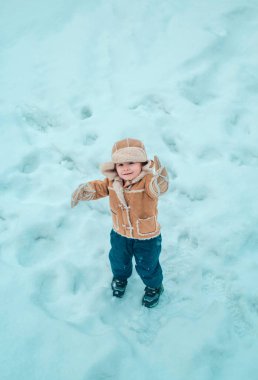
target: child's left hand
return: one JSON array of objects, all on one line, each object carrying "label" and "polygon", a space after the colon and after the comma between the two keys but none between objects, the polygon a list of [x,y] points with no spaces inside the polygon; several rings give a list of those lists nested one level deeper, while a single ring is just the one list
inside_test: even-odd
[{"label": "child's left hand", "polygon": [[168,188],[168,175],[167,171],[165,167],[161,165],[159,158],[156,156],[154,156],[154,164],[155,172],[154,177],[156,177],[157,184],[159,189],[159,193],[164,193]]},{"label": "child's left hand", "polygon": [[162,168],[162,166],[158,157],[158,156],[155,155],[154,158],[154,162],[155,174],[166,176],[167,176],[167,171],[165,167],[163,166]]}]

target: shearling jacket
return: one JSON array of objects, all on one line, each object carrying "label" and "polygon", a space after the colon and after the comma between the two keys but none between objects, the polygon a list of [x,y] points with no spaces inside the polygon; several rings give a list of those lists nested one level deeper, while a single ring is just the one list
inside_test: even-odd
[{"label": "shearling jacket", "polygon": [[168,180],[167,173],[165,168],[160,168],[153,174],[152,163],[148,162],[143,168],[139,176],[133,180],[124,182],[114,173],[110,174],[107,168],[104,170],[109,178],[102,180],[91,181],[82,185],[73,193],[72,202],[72,206],[76,205],[79,200],[96,200],[103,197],[109,196],[109,201],[113,224],[113,229],[120,235],[130,238],[139,239],[149,239],[160,235],[160,226],[157,219],[158,213],[157,207],[158,201],[158,197],[168,189]]}]

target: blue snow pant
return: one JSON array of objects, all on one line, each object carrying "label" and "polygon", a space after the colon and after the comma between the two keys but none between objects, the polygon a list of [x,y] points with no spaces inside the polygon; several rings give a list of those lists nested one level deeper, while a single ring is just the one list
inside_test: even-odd
[{"label": "blue snow pant", "polygon": [[135,267],[137,272],[145,285],[153,288],[157,288],[161,285],[163,278],[162,270],[159,261],[159,257],[161,250],[161,242],[162,240],[161,235],[150,239],[143,240],[124,237],[118,234],[113,229],[110,235],[111,249],[109,255],[113,276],[121,280],[126,280],[132,275],[132,259],[135,258]]}]

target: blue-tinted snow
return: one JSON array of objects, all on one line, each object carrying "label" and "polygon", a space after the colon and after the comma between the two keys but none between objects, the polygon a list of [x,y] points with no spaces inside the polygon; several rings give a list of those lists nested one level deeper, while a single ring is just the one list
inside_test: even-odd
[{"label": "blue-tinted snow", "polygon": [[[258,174],[258,107],[258,1],[231,0],[225,2],[203,1],[113,1],[95,0],[81,1],[26,1],[10,0],[1,6],[0,19],[0,142],[0,368],[1,380],[25,379],[30,380],[230,380],[257,380],[258,288],[257,284],[258,264]],[[109,285],[111,277],[108,259],[110,222],[107,199],[80,205],[75,209],[70,210],[70,195],[78,184],[100,177],[99,164],[109,159],[113,142],[124,137],[135,137],[144,140],[150,158],[157,154],[168,169],[171,180],[170,190],[160,201],[160,218],[163,234],[163,251],[161,259],[165,276],[164,285],[166,290],[158,307],[152,310],[142,309],[140,302],[144,287],[136,273],[132,276],[125,299],[112,299]]]}]

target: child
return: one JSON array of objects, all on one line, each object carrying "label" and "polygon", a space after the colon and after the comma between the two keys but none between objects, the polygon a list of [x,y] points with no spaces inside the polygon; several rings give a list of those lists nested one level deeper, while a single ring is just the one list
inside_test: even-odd
[{"label": "child", "polygon": [[[145,285],[145,293],[142,299],[142,304],[148,308],[156,306],[164,289],[162,283],[163,278],[162,271],[159,261],[159,257],[161,250],[161,241],[160,226],[157,220],[157,209],[158,197],[168,190],[168,178],[166,169],[160,165],[159,159],[155,156],[153,161],[148,160],[144,145],[140,140],[127,138],[114,144],[112,151],[112,161],[101,165],[101,171],[106,176],[105,180],[95,180],[79,186],[72,196],[71,206],[75,207],[79,201],[87,201],[109,196],[110,208],[113,221],[113,228],[111,232],[111,248],[109,256],[113,277],[111,285],[114,296],[120,297],[124,295],[127,284],[127,279],[132,275],[132,259],[134,255],[136,264],[135,268]],[[156,170],[153,171],[153,164]]]}]

